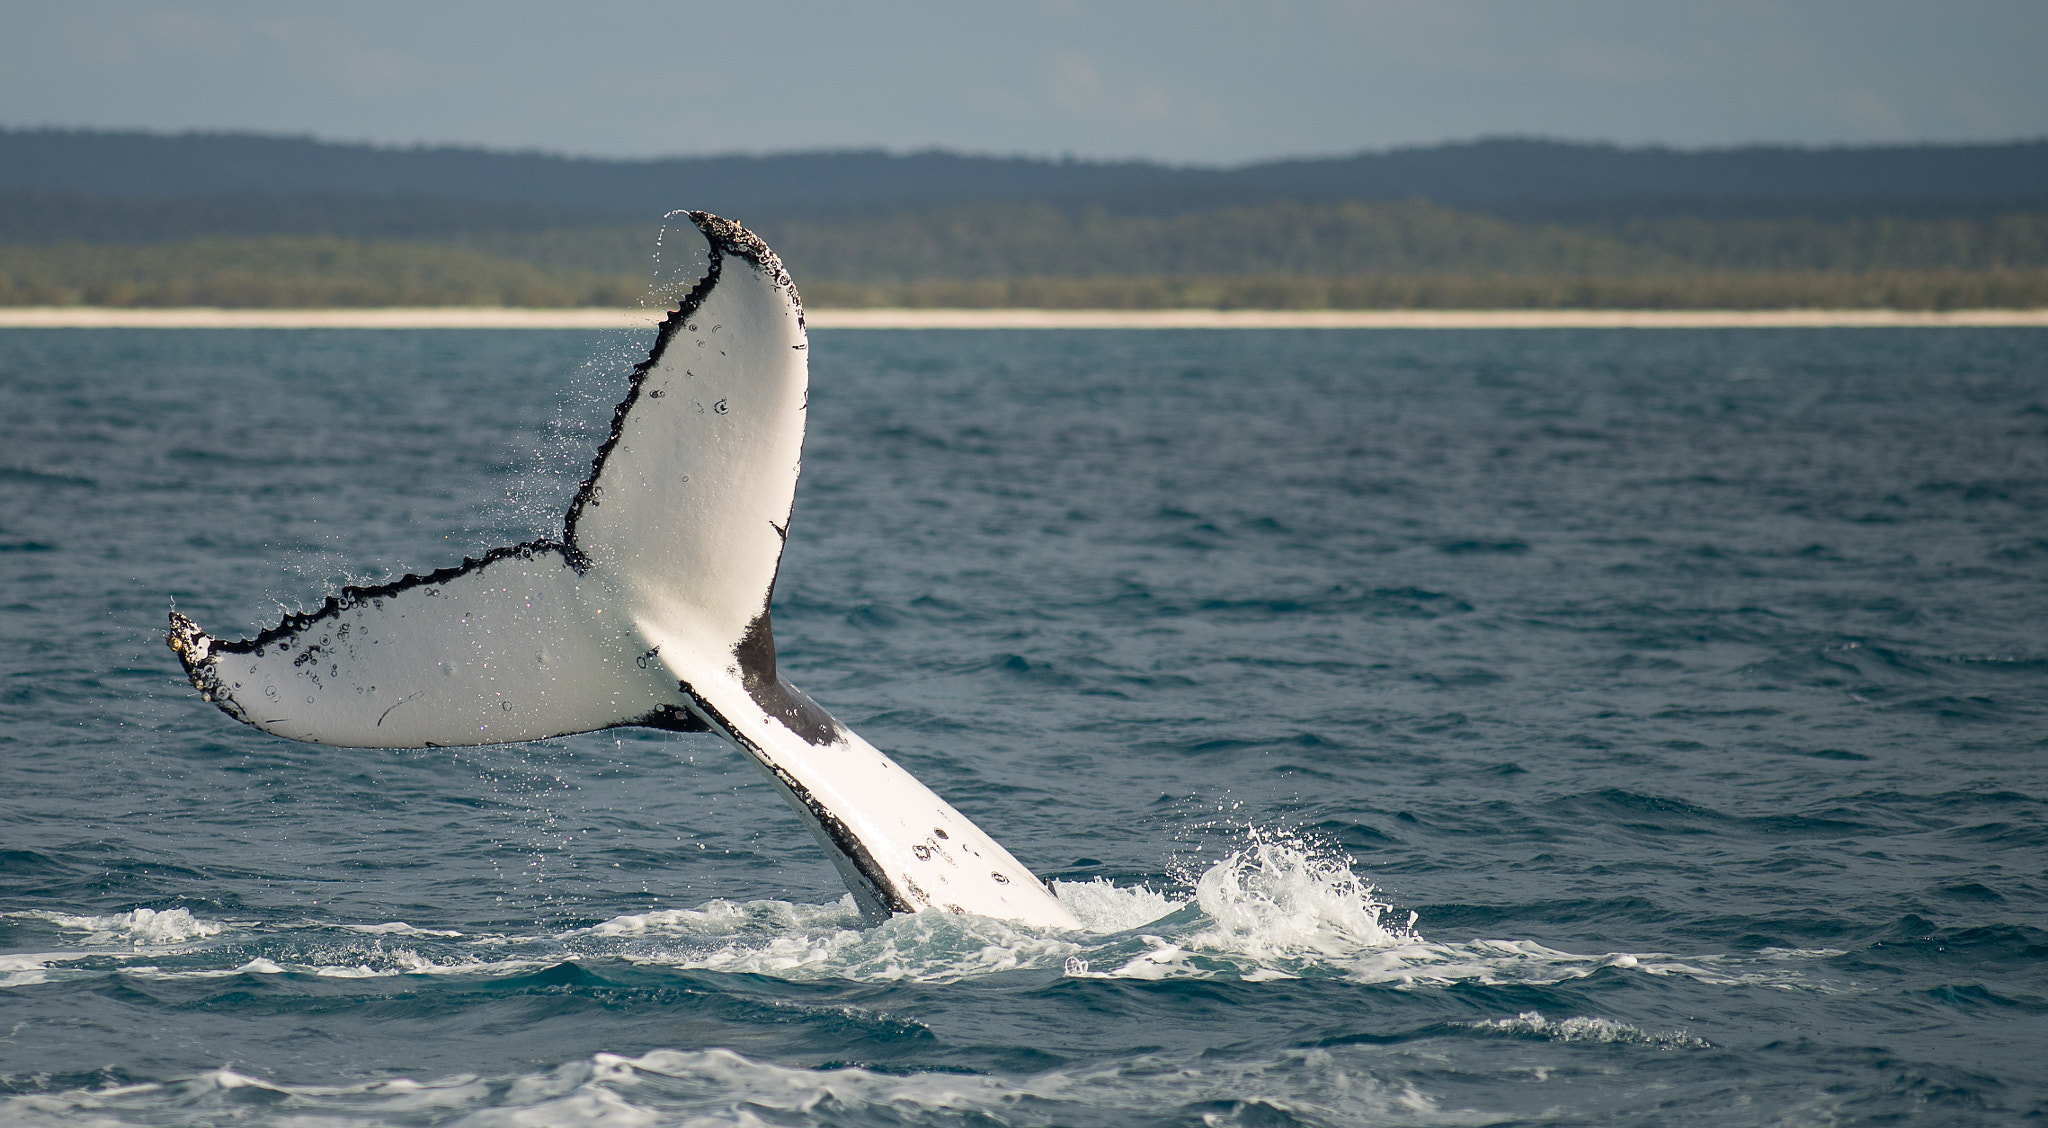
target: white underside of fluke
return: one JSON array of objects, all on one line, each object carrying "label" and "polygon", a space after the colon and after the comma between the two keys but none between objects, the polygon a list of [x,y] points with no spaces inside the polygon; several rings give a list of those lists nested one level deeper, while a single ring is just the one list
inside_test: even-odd
[{"label": "white underside of fluke", "polygon": [[613,431],[567,517],[563,539],[501,549],[452,569],[375,588],[352,588],[250,640],[223,644],[174,611],[169,641],[202,694],[238,720],[290,739],[356,747],[418,747],[518,742],[623,725],[715,732],[747,754],[795,805],[870,916],[937,908],[1060,928],[1079,927],[1073,915],[1001,846],[922,784],[779,677],[768,611],[794,498],[807,408],[807,342],[798,294],[774,253],[742,227],[702,213],[691,214],[711,244],[709,272],[667,321],[614,418]]}]

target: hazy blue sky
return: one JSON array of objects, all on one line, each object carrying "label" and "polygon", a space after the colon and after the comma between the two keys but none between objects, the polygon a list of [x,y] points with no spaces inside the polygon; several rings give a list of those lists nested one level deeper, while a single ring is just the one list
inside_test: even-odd
[{"label": "hazy blue sky", "polygon": [[522,0],[311,3],[0,1],[0,125],[259,130],[388,143],[447,142],[619,156],[871,146],[1222,163],[1506,134],[1696,146],[1762,141],[1840,143],[2048,136],[2048,2],[1836,0],[1681,3],[1537,0],[1243,3],[1100,0],[1094,3],[539,3]]}]

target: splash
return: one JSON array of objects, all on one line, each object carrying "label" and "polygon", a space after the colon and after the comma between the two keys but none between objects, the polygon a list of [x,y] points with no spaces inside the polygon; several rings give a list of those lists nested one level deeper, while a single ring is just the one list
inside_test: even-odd
[{"label": "splash", "polygon": [[126,943],[136,947],[175,945],[220,935],[227,926],[222,923],[194,917],[189,910],[182,908],[161,910],[138,908],[128,912],[103,916],[73,916],[51,913],[28,914],[48,921],[62,929],[90,933],[83,942],[90,945]]},{"label": "splash", "polygon": [[1196,882],[1195,899],[1212,926],[1189,940],[1193,946],[1245,956],[1257,960],[1341,957],[1361,952],[1419,943],[1412,912],[1406,925],[1389,928],[1382,919],[1389,909],[1374,887],[1353,873],[1349,859],[1316,843],[1251,828],[1248,843],[1209,868]]},{"label": "splash", "polygon": [[1411,926],[1386,923],[1387,904],[1341,852],[1300,836],[1248,827],[1242,845],[1175,891],[1103,881],[1054,883],[1055,894],[1084,925],[1080,933],[1046,930],[974,916],[929,912],[898,917],[865,931],[850,898],[833,905],[799,905],[781,901],[711,902],[697,908],[621,916],[562,937],[569,943],[641,963],[802,979],[839,978],[866,981],[943,981],[1017,970],[1060,968],[1068,975],[1119,978],[1234,977],[1252,981],[1310,974],[1342,974],[1350,963],[1379,953],[1425,947]]},{"label": "splash", "polygon": [[1192,897],[1099,883],[1058,886],[1060,894],[1098,937],[1063,963],[1067,976],[1129,979],[1220,978],[1251,982],[1281,979],[1337,977],[1404,988],[1429,988],[1458,983],[1547,985],[1579,979],[1610,969],[1724,985],[1812,986],[1779,958],[1760,960],[1709,955],[1683,958],[1655,953],[1581,954],[1554,949],[1531,940],[1474,938],[1457,944],[1432,941],[1418,932],[1415,912],[1398,921],[1382,892],[1355,871],[1352,860],[1338,848],[1296,832],[1246,826],[1238,845],[1197,873],[1182,878]]},{"label": "splash", "polygon": [[[1062,974],[1078,978],[1267,980],[1329,977],[1417,990],[1459,983],[1549,985],[1614,971],[1722,985],[1829,991],[1797,966],[1838,952],[1766,950],[1753,956],[1567,953],[1527,939],[1428,940],[1417,930],[1415,913],[1401,917],[1340,849],[1298,833],[1252,826],[1219,859],[1161,886],[1057,881],[1053,891],[1084,926],[1078,932],[1042,929],[970,915],[933,912],[899,916],[868,929],[850,896],[827,903],[713,900],[691,908],[627,914],[568,931],[505,934],[422,928],[403,923],[302,922],[258,927],[200,919],[184,909],[137,909],[113,915],[6,914],[70,933],[46,951],[0,957],[0,988],[96,974],[80,961],[113,957],[127,974],[155,978],[205,978],[244,974],[297,974],[331,978],[516,974],[569,961],[618,960],[640,966],[764,975],[797,981],[947,982],[1006,973]],[[1546,1038],[1594,1036],[1578,1019],[1563,1019],[1541,1028]]]},{"label": "splash", "polygon": [[[1125,889],[1103,883],[1060,887],[1060,894],[1086,923],[1110,925],[1105,930],[1125,933],[1085,958],[1070,959],[1064,967],[1068,975],[1124,978],[1227,977],[1251,982],[1314,975],[1340,975],[1359,961],[1426,947],[1413,929],[1414,913],[1405,924],[1390,925],[1385,918],[1391,909],[1373,885],[1357,875],[1348,856],[1337,849],[1297,833],[1245,826],[1240,844],[1197,874],[1182,878],[1192,895],[1183,900],[1145,888]],[[1128,933],[1150,925],[1153,932],[1132,936]]]}]

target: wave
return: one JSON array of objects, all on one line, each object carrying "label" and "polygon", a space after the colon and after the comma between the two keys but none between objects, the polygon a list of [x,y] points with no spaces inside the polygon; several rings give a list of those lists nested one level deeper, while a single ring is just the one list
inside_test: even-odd
[{"label": "wave", "polygon": [[895,1074],[854,1067],[802,1068],[759,1061],[725,1049],[685,1051],[661,1049],[633,1057],[603,1053],[534,1073],[490,1078],[462,1075],[432,1081],[390,1080],[347,1086],[278,1085],[224,1068],[179,1081],[16,1096],[0,1100],[0,1121],[22,1125],[261,1121],[304,1123],[459,1123],[468,1128],[539,1125],[773,1124],[898,1125],[908,1124],[1115,1125],[1150,1123],[1370,1125],[1389,1122],[1454,1125],[1496,1123],[1501,1115],[1449,1108],[1408,1082],[1368,1077],[1339,1050],[1286,1050],[1265,1058],[1205,1062],[1198,1070],[1181,1061],[1141,1053],[1116,1064],[1013,1077],[933,1072]]}]

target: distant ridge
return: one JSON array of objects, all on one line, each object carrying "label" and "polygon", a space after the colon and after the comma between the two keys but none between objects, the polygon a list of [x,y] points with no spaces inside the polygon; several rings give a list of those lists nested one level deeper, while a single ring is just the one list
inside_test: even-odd
[{"label": "distant ridge", "polygon": [[2048,141],[1823,148],[1768,146],[1690,150],[1505,138],[1220,168],[1186,168],[1139,162],[1056,161],[932,151],[906,154],[865,151],[609,160],[455,147],[393,148],[254,134],[43,130],[0,130],[0,192],[49,192],[132,199],[287,198],[445,200],[547,209],[592,218],[647,219],[679,203],[749,215],[829,215],[877,209],[903,210],[974,201],[1035,201],[1136,214],[1164,214],[1281,199],[1314,202],[1424,198],[1449,206],[1534,217],[1623,212],[1725,214],[1810,210],[1960,213],[2048,200]]},{"label": "distant ridge", "polygon": [[630,306],[651,291],[659,215],[685,205],[741,218],[775,245],[815,306],[1049,309],[2023,309],[2048,307],[2048,141],[1817,149],[1761,146],[1695,151],[1507,138],[1225,168],[867,151],[617,161],[465,148],[391,148],[262,135],[0,130],[0,306],[331,308],[456,306],[552,308]]}]

